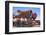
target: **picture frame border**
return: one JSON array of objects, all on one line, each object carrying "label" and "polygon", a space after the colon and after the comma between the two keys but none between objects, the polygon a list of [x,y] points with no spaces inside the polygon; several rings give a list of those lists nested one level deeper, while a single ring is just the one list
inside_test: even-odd
[{"label": "picture frame border", "polygon": [[[40,32],[45,32],[45,3],[35,2],[24,2],[20,1],[22,2],[18,1],[5,1],[5,34],[13,34],[24,33],[29,33]],[[17,3],[28,4],[34,4],[39,5],[43,5],[43,30],[35,31],[30,31],[18,32],[9,32],[9,3]]]}]

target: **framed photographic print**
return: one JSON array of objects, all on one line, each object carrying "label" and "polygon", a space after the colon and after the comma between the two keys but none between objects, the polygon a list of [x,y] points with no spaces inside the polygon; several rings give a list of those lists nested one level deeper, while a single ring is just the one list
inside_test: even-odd
[{"label": "framed photographic print", "polygon": [[45,3],[32,2],[26,2],[14,1],[6,1],[5,4],[5,33],[7,34],[11,34],[22,33],[26,33],[39,32],[44,32],[45,30]]}]

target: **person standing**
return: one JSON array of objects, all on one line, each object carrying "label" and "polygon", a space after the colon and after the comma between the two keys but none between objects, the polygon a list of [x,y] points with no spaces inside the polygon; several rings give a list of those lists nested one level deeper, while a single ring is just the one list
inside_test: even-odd
[{"label": "person standing", "polygon": [[37,14],[36,13],[32,13],[32,19],[35,20],[37,16]]}]

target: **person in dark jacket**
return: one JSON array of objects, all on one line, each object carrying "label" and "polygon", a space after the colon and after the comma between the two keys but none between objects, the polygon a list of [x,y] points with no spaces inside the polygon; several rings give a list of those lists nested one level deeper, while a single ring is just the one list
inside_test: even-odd
[{"label": "person in dark jacket", "polygon": [[34,21],[35,20],[37,16],[37,14],[36,13],[32,13],[32,17]]}]

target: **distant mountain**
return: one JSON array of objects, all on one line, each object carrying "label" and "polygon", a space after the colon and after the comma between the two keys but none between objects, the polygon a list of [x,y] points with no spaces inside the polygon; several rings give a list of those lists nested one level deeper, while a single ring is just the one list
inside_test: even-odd
[{"label": "distant mountain", "polygon": [[40,20],[40,17],[39,14],[35,20]]}]

